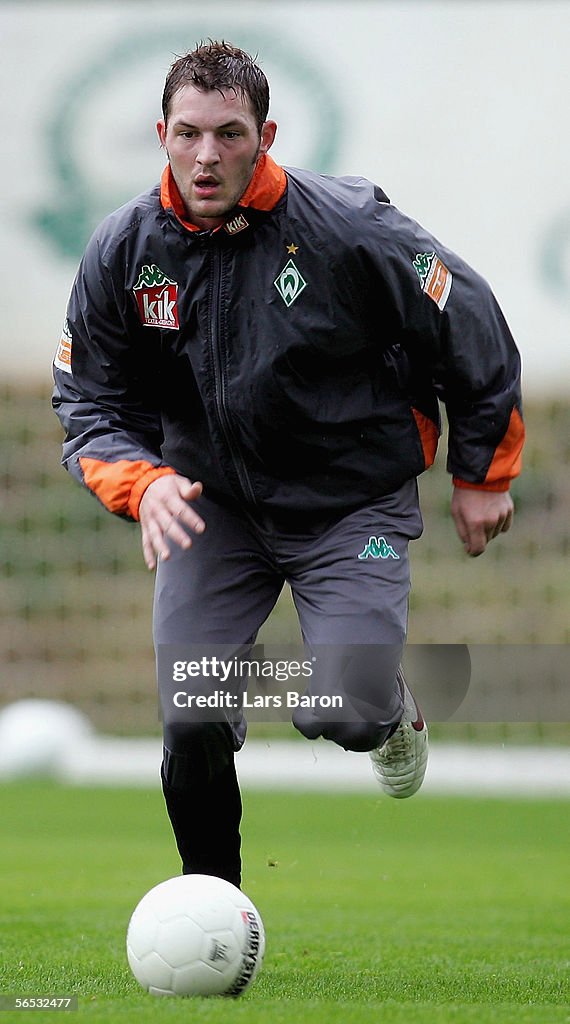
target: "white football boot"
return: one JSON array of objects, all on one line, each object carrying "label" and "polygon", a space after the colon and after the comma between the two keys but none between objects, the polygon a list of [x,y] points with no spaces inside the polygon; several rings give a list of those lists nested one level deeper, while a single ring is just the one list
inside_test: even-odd
[{"label": "white football boot", "polygon": [[401,799],[409,797],[416,793],[422,785],[426,770],[428,757],[428,729],[414,698],[405,681],[401,668],[399,667],[397,677],[404,700],[404,709],[402,719],[394,732],[382,746],[374,749],[369,754],[375,775],[383,791],[394,798]]}]

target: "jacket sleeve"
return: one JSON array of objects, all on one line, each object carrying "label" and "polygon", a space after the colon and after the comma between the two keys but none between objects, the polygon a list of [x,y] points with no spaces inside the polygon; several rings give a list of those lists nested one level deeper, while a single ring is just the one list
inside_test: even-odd
[{"label": "jacket sleeve", "polygon": [[508,490],[511,481],[520,471],[524,437],[520,385],[520,356],[503,314],[487,282],[459,257],[394,207],[380,204],[378,217],[382,251],[380,258],[384,296],[399,328],[413,374],[427,378],[438,397],[445,405],[449,427],[447,466],[456,486],[495,491]]},{"label": "jacket sleeve", "polygon": [[140,501],[148,484],[158,477],[175,471],[164,464],[160,452],[162,436],[158,400],[158,374],[153,372],[153,363],[159,365],[154,346],[159,344],[156,330],[143,328],[137,323],[124,286],[124,270],[115,276],[112,265],[102,259],[98,242],[95,237],[89,244],[72,288],[64,330],[54,361],[54,379],[53,406],[65,430],[62,462],[75,478],[93,492],[108,510],[126,519],[137,520]]}]

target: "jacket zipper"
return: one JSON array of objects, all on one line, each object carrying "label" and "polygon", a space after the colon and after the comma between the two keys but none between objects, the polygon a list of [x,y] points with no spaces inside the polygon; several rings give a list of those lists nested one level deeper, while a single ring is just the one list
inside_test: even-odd
[{"label": "jacket zipper", "polygon": [[209,341],[214,375],[214,388],[215,402],[218,419],[236,474],[241,490],[247,502],[257,505],[257,499],[232,425],[227,403],[227,393],[225,369],[221,351],[220,336],[222,265],[222,249],[218,246],[209,248],[213,270],[211,292]]}]

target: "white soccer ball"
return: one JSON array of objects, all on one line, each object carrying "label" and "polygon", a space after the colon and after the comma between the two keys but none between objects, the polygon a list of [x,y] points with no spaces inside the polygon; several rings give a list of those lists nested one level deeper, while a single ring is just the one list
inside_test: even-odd
[{"label": "white soccer ball", "polygon": [[173,877],[155,886],[141,900],[132,914],[127,933],[127,955],[130,968],[140,985],[153,995],[204,996],[219,995],[236,997],[248,988],[260,969],[265,949],[265,934],[261,917],[251,900],[237,887],[219,877],[197,874]]}]

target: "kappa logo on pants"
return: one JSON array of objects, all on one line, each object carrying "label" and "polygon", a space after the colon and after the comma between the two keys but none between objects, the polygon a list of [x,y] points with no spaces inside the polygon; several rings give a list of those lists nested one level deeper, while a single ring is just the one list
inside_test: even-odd
[{"label": "kappa logo on pants", "polygon": [[365,546],[363,551],[358,555],[358,559],[368,559],[366,558],[383,559],[392,558],[398,560],[400,557],[391,545],[387,543],[384,537],[379,537],[371,536]]}]

